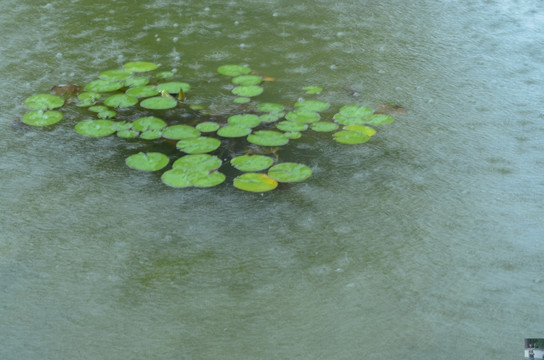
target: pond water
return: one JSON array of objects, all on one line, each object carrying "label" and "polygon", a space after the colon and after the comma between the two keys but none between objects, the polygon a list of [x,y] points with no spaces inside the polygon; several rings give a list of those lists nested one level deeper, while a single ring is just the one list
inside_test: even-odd
[{"label": "pond water", "polygon": [[[5,0],[0,19],[1,120],[0,225],[0,359],[455,359],[477,358],[514,359],[523,353],[523,338],[544,335],[544,151],[544,2],[536,0],[438,1],[224,1],[150,0],[146,2]],[[86,84],[101,71],[119,67],[131,60],[152,60],[194,86],[190,93],[211,108],[228,112],[234,108],[229,91],[215,69],[222,64],[247,64],[262,75],[274,77],[258,100],[288,103],[304,95],[301,86],[318,85],[326,88],[318,98],[330,102],[333,108],[352,103],[374,107],[384,103],[398,104],[409,110],[363,145],[340,145],[327,138],[296,140],[279,155],[309,165],[315,173],[307,181],[264,194],[246,193],[226,184],[210,189],[172,189],[160,183],[159,175],[134,171],[125,166],[124,157],[142,150],[143,144],[114,137],[92,139],[79,135],[65,122],[43,130],[20,125],[24,99],[60,83]]]}]

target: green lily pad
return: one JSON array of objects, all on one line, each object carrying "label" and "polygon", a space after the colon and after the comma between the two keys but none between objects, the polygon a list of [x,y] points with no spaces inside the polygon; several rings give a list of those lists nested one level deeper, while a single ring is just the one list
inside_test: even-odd
[{"label": "green lily pad", "polygon": [[96,105],[88,108],[88,110],[94,112],[98,113],[104,111],[110,110],[110,108],[106,106],[102,105]]},{"label": "green lily pad", "polygon": [[348,105],[342,107],[337,114],[333,116],[334,121],[342,125],[357,125],[364,124],[365,122],[364,118],[372,114],[373,110],[371,108],[364,106],[352,105]]},{"label": "green lily pad", "polygon": [[356,131],[361,132],[369,136],[376,134],[376,130],[370,127],[362,125],[349,125],[344,127],[344,130]]},{"label": "green lily pad", "polygon": [[260,120],[258,116],[253,114],[237,114],[239,115],[235,115],[228,117],[227,121],[230,125],[234,125],[242,127],[251,128],[258,126],[260,124]]},{"label": "green lily pad", "polygon": [[172,187],[176,188],[180,188],[191,187],[192,184],[189,178],[189,173],[183,169],[172,169],[164,172],[161,177],[161,181],[165,184]]},{"label": "green lily pad", "polygon": [[145,131],[140,134],[140,138],[146,140],[153,140],[158,139],[162,137],[162,131],[160,130],[149,130]]},{"label": "green lily pad", "polygon": [[255,85],[251,85],[249,86],[238,86],[233,89],[232,88],[232,93],[235,95],[243,97],[252,97],[260,95],[263,91],[264,90],[262,87]]},{"label": "green lily pad", "polygon": [[217,169],[222,165],[222,161],[216,156],[211,155],[207,154],[192,154],[183,156],[176,160],[172,165],[172,169],[183,169],[186,171],[200,172],[205,171],[209,172]]},{"label": "green lily pad", "polygon": [[232,79],[232,83],[236,85],[243,85],[245,86],[256,85],[260,84],[263,80],[259,76],[253,75],[242,75],[235,77]]},{"label": "green lily pad", "polygon": [[293,121],[304,123],[311,123],[316,122],[320,119],[320,115],[316,112],[310,111],[303,109],[297,109],[297,110],[290,112],[288,112],[285,116],[286,119]]},{"label": "green lily pad", "polygon": [[278,186],[278,182],[265,174],[257,173],[246,173],[239,176],[234,179],[233,184],[237,188],[245,191],[254,192],[264,192],[269,191],[274,189]]},{"label": "green lily pad", "polygon": [[123,107],[129,107],[134,105],[138,103],[138,98],[135,97],[130,95],[124,94],[115,94],[110,96],[104,100],[104,104],[108,106],[116,108]]},{"label": "green lily pad", "polygon": [[36,110],[45,110],[58,108],[64,105],[64,99],[60,96],[49,94],[37,94],[27,98],[25,101],[25,104],[28,108]]},{"label": "green lily pad", "polygon": [[394,122],[394,117],[390,115],[382,114],[373,114],[375,115],[371,115],[366,118],[365,119],[365,123],[371,125],[385,125]]},{"label": "green lily pad", "polygon": [[128,121],[116,121],[111,125],[111,129],[115,131],[129,130],[133,128],[132,127],[133,123]]},{"label": "green lily pad", "polygon": [[118,137],[123,138],[136,138],[140,134],[139,132],[132,129],[124,129],[126,130],[121,130],[116,133]]},{"label": "green lily pad", "polygon": [[145,117],[143,117],[139,118],[133,122],[133,128],[138,131],[145,132],[143,131],[154,130],[161,130],[163,129],[167,126],[166,122],[161,119],[157,117],[149,116]]},{"label": "green lily pad", "polygon": [[102,96],[103,95],[97,92],[82,92],[84,93],[80,93],[77,97],[81,100],[90,100],[94,101],[101,98]]},{"label": "green lily pad", "polygon": [[347,144],[358,144],[366,142],[370,139],[370,136],[364,133],[359,131],[345,130],[341,130],[333,134],[334,140],[340,143]]},{"label": "green lily pad", "polygon": [[259,116],[260,121],[263,123],[271,123],[276,121],[285,116],[285,113],[283,112],[270,112]]},{"label": "green lily pad", "polygon": [[132,87],[127,90],[126,94],[139,98],[143,98],[155,96],[159,94],[159,92],[156,88],[155,86],[145,85],[142,86]]},{"label": "green lily pad", "polygon": [[193,138],[197,138],[200,136],[200,132],[192,126],[182,124],[170,126],[163,130],[163,137],[168,139],[177,140]]},{"label": "green lily pad", "polygon": [[83,89],[88,92],[105,93],[112,92],[116,91],[120,89],[124,86],[123,82],[118,81],[109,79],[100,79],[89,82]]},{"label": "green lily pad", "polygon": [[304,101],[299,101],[294,104],[295,108],[303,109],[307,111],[310,111],[317,112],[325,110],[329,108],[329,103],[323,101],[315,100],[302,100]]},{"label": "green lily pad", "polygon": [[236,76],[248,74],[251,70],[249,67],[240,65],[232,65],[228,64],[230,65],[223,65],[218,67],[217,72],[223,75],[236,77],[234,76]]},{"label": "green lily pad", "polygon": [[289,140],[285,135],[280,132],[271,130],[260,130],[248,136],[247,139],[250,142],[257,145],[266,146],[282,146],[287,144]]},{"label": "green lily pad", "polygon": [[302,134],[301,132],[297,131],[287,131],[289,132],[284,132],[284,136],[291,140],[296,139],[297,139],[301,138]]},{"label": "green lily pad", "polygon": [[131,77],[124,80],[124,82],[125,86],[132,87],[138,87],[147,85],[149,83],[149,79],[145,77],[138,77],[134,76],[136,77]]},{"label": "green lily pad", "polygon": [[280,104],[274,103],[262,103],[258,105],[257,106],[257,110],[264,112],[279,112],[283,110],[284,108],[284,106]]},{"label": "green lily pad", "polygon": [[219,185],[225,181],[226,177],[222,172],[214,171],[209,173],[205,172],[192,172],[188,174],[189,180],[193,186],[198,187],[211,187]]},{"label": "green lily pad", "polygon": [[308,124],[289,120],[285,120],[280,122],[276,124],[276,127],[280,130],[287,132],[293,132],[291,131],[297,132],[304,131],[308,128]]},{"label": "green lily pad", "polygon": [[117,115],[116,111],[109,109],[97,113],[97,117],[101,119],[108,119],[113,118]]},{"label": "green lily pad", "polygon": [[318,94],[322,92],[323,90],[323,88],[318,86],[306,86],[302,88],[306,91],[307,94]]},{"label": "green lily pad", "polygon": [[168,156],[162,153],[156,152],[139,152],[141,153],[134,154],[128,157],[125,162],[131,168],[136,170],[147,171],[157,171],[163,168],[168,165],[169,161]]},{"label": "green lily pad", "polygon": [[96,120],[88,120],[82,121],[75,125],[75,130],[79,133],[86,136],[95,137],[102,137],[110,135],[116,131],[113,128],[115,122],[110,120],[102,119]]},{"label": "green lily pad", "polygon": [[261,155],[243,155],[232,158],[230,162],[235,168],[241,171],[254,172],[264,170],[270,167],[274,163],[273,159],[267,156]]},{"label": "green lily pad", "polygon": [[251,98],[247,97],[237,97],[232,101],[237,104],[242,104],[249,103],[251,100]]},{"label": "green lily pad", "polygon": [[154,110],[159,110],[168,109],[176,107],[178,103],[176,99],[171,98],[162,96],[157,96],[155,97],[148,98],[140,102],[140,106],[147,109]]},{"label": "green lily pad", "polygon": [[129,62],[124,65],[124,69],[127,71],[132,72],[146,72],[154,70],[158,68],[158,65],[154,63],[143,61],[138,61],[134,62]]},{"label": "green lily pad", "polygon": [[337,123],[328,122],[320,121],[321,122],[316,122],[311,124],[311,129],[317,132],[328,132],[337,130],[339,126]]},{"label": "green lily pad", "polygon": [[221,141],[215,138],[205,137],[194,138],[184,139],[177,142],[176,147],[182,151],[188,154],[199,154],[211,152],[217,149],[221,145]]},{"label": "green lily pad", "polygon": [[128,71],[119,69],[115,69],[113,70],[108,70],[101,73],[100,73],[99,77],[102,79],[113,80],[124,80],[130,77],[131,77],[132,73]]},{"label": "green lily pad", "polygon": [[196,125],[195,128],[201,132],[205,132],[203,133],[210,132],[214,132],[218,130],[220,126],[218,123],[213,122],[209,121],[205,121]]},{"label": "green lily pad", "polygon": [[306,179],[312,175],[312,170],[307,166],[302,164],[296,163],[289,162],[285,163],[282,163],[275,165],[268,170],[268,175],[272,178],[279,182],[298,182]]},{"label": "green lily pad", "polygon": [[28,112],[22,116],[22,122],[28,125],[35,126],[46,126],[54,124],[59,122],[63,118],[63,113],[58,111],[52,110],[45,111],[41,110],[36,110],[34,111]]},{"label": "green lily pad", "polygon": [[217,132],[218,135],[223,137],[230,138],[244,137],[250,134],[252,130],[251,128],[235,125],[226,125],[228,126],[221,127]]},{"label": "green lily pad", "polygon": [[183,82],[166,82],[168,83],[163,83],[156,86],[156,88],[160,91],[164,91],[171,94],[178,94],[182,89],[184,93],[190,90],[190,84]]}]

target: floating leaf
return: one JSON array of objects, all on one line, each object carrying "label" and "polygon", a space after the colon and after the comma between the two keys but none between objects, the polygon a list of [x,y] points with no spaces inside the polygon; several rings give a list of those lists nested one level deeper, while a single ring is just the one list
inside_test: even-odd
[{"label": "floating leaf", "polygon": [[115,117],[117,113],[116,112],[116,111],[109,109],[102,111],[97,114],[97,117],[101,119],[106,119]]},{"label": "floating leaf", "polygon": [[274,189],[278,186],[278,182],[265,174],[257,173],[246,173],[239,176],[234,179],[233,184],[237,188],[245,191],[254,192],[264,192],[269,191]]},{"label": "floating leaf", "polygon": [[95,112],[97,113],[105,111],[110,110],[109,107],[102,105],[96,105],[88,108],[89,111]]},{"label": "floating leaf", "polygon": [[115,131],[119,131],[132,129],[132,127],[133,123],[128,121],[116,121],[111,125],[111,129]]},{"label": "floating leaf", "polygon": [[168,139],[177,140],[192,138],[197,138],[200,136],[200,132],[192,126],[181,124],[167,127],[163,132],[163,137]]},{"label": "floating leaf", "polygon": [[52,110],[47,111],[39,110],[28,112],[22,116],[22,122],[28,125],[35,126],[46,126],[54,124],[59,122],[63,118],[63,113],[58,111]]},{"label": "floating leaf", "polygon": [[248,103],[252,100],[250,98],[246,97],[238,97],[234,99],[233,102],[237,104],[243,104]]},{"label": "floating leaf", "polygon": [[337,114],[334,115],[333,118],[337,123],[344,125],[359,125],[365,123],[364,118],[372,114],[373,110],[371,108],[364,106],[352,105],[348,105],[342,107]]},{"label": "floating leaf", "polygon": [[27,98],[25,101],[25,104],[28,108],[36,110],[45,110],[58,108],[64,105],[64,99],[60,96],[49,94],[37,94]]},{"label": "floating leaf", "polygon": [[126,94],[136,97],[140,98],[144,98],[158,95],[159,93],[155,86],[145,85],[144,86],[140,86],[129,88],[126,92]]},{"label": "floating leaf", "polygon": [[263,91],[263,88],[259,86],[253,85],[249,85],[251,86],[239,86],[232,89],[232,93],[238,96],[247,97],[252,97],[260,95]]},{"label": "floating leaf", "polygon": [[287,144],[289,140],[286,136],[280,132],[275,131],[271,130],[261,130],[254,133],[248,136],[247,140],[252,143],[257,145],[266,146],[281,146]]},{"label": "floating leaf", "polygon": [[208,173],[206,172],[192,172],[188,174],[189,180],[193,186],[198,187],[211,187],[219,185],[225,181],[226,177],[223,173],[216,171]]},{"label": "floating leaf", "polygon": [[270,167],[274,163],[273,159],[267,156],[261,155],[241,155],[231,159],[231,164],[237,169],[241,171],[254,172],[264,170]]},{"label": "floating leaf", "polygon": [[394,117],[390,115],[382,114],[375,114],[366,118],[365,121],[366,124],[375,125],[385,125],[394,122]]},{"label": "floating leaf", "polygon": [[215,150],[221,145],[221,141],[215,138],[205,137],[199,137],[197,138],[193,138],[185,139],[178,141],[176,145],[178,149],[186,153],[191,154],[196,154],[207,153]]},{"label": "floating leaf", "polygon": [[171,169],[163,173],[161,177],[161,181],[165,184],[172,187],[179,188],[183,188],[192,186],[188,176],[188,172],[183,169]]},{"label": "floating leaf", "polygon": [[367,135],[371,136],[375,134],[376,132],[376,130],[370,127],[362,125],[349,125],[344,127],[344,130],[356,131],[361,132]]},{"label": "floating leaf", "polygon": [[302,133],[297,131],[287,131],[289,132],[284,132],[284,136],[292,140],[293,139],[299,139],[302,135]]},{"label": "floating leaf", "polygon": [[116,70],[108,70],[101,73],[100,73],[99,77],[103,79],[112,80],[124,80],[130,77],[131,77],[132,73],[128,71],[119,69],[114,69]]},{"label": "floating leaf", "polygon": [[220,125],[217,123],[209,121],[205,121],[196,125],[195,128],[201,132],[213,132],[217,131],[218,128],[219,130]]},{"label": "floating leaf", "polygon": [[164,91],[171,94],[178,94],[181,89],[184,93],[190,90],[190,84],[183,82],[166,82],[168,83],[163,83],[156,86],[156,88],[160,91]]},{"label": "floating leaf", "polygon": [[242,127],[252,128],[257,126],[260,124],[260,120],[258,116],[253,114],[237,114],[239,115],[235,115],[228,117],[227,121],[230,125],[234,125]]},{"label": "floating leaf", "polygon": [[325,110],[329,108],[329,103],[323,101],[315,100],[302,100],[304,101],[299,101],[294,104],[295,108],[304,109],[302,110],[317,112]]},{"label": "floating leaf", "polygon": [[100,79],[89,82],[85,87],[84,90],[90,92],[105,93],[112,92],[116,91],[120,89],[124,86],[123,82],[118,81],[109,79]]},{"label": "floating leaf", "polygon": [[307,94],[318,94],[322,92],[323,90],[323,88],[318,86],[306,86],[302,88],[306,91]]},{"label": "floating leaf", "polygon": [[296,163],[289,162],[285,163],[282,163],[275,165],[268,170],[268,175],[272,178],[279,182],[298,182],[306,179],[312,175],[312,170],[307,166],[302,164]]},{"label": "floating leaf", "polygon": [[90,100],[94,101],[102,97],[102,94],[101,94],[97,92],[83,92],[78,95],[78,99],[83,100]]},{"label": "floating leaf", "polygon": [[146,117],[142,117],[134,121],[133,126],[134,129],[142,132],[150,130],[160,130],[164,129],[167,125],[162,119],[156,117],[150,116]]},{"label": "floating leaf", "polygon": [[131,168],[136,170],[147,171],[156,171],[161,169],[168,165],[169,161],[168,156],[162,153],[156,152],[139,152],[141,153],[134,154],[128,157],[125,162]]},{"label": "floating leaf", "polygon": [[138,103],[138,98],[135,97],[130,95],[124,94],[115,94],[111,96],[110,96],[104,100],[104,104],[108,106],[116,108],[123,107],[129,107],[134,105]]},{"label": "floating leaf", "polygon": [[364,133],[359,131],[345,130],[341,130],[333,134],[334,140],[340,143],[347,144],[358,144],[366,142],[370,139],[370,136]]},{"label": "floating leaf", "polygon": [[140,106],[147,109],[154,110],[159,110],[168,109],[176,107],[178,103],[176,99],[168,97],[160,96],[148,98],[140,102]]},{"label": "floating leaf", "polygon": [[240,65],[221,65],[223,66],[219,66],[217,70],[220,74],[228,76],[236,76],[248,74],[251,70],[249,67]]},{"label": "floating leaf", "polygon": [[217,132],[218,135],[224,137],[231,138],[244,137],[250,134],[252,130],[251,129],[246,127],[235,125],[226,125],[228,126],[221,127]]},{"label": "floating leaf", "polygon": [[162,131],[160,130],[147,130],[149,131],[145,131],[140,134],[140,138],[146,140],[153,140],[158,139],[162,137]]},{"label": "floating leaf", "polygon": [[260,121],[263,123],[271,123],[276,121],[283,117],[286,114],[282,112],[269,112],[271,113],[264,114],[259,116]]},{"label": "floating leaf", "polygon": [[123,130],[117,131],[117,136],[123,138],[134,138],[138,137],[139,133],[140,132],[130,129],[125,129],[127,130]]},{"label": "floating leaf", "polygon": [[261,77],[254,75],[242,75],[235,77],[232,79],[232,83],[236,85],[242,85],[246,86],[253,85],[257,85],[261,83],[262,81]]},{"label": "floating leaf", "polygon": [[135,62],[129,62],[124,65],[125,70],[132,72],[146,72],[154,70],[158,68],[158,65],[150,62],[141,61],[137,61]]},{"label": "floating leaf", "polygon": [[211,155],[207,154],[192,154],[183,156],[176,160],[172,165],[172,169],[183,169],[187,171],[199,171],[197,172],[207,171],[207,172],[218,169],[222,165],[222,161],[216,156]]},{"label": "floating leaf", "polygon": [[285,116],[286,119],[293,121],[305,123],[311,123],[316,122],[320,119],[320,115],[316,112],[310,111],[303,109],[297,109],[297,110],[287,113]]},{"label": "floating leaf", "polygon": [[147,85],[149,83],[149,79],[145,77],[132,77],[124,80],[124,82],[125,86],[132,87],[138,87]]},{"label": "floating leaf", "polygon": [[97,120],[88,120],[82,121],[75,125],[75,130],[80,134],[92,137],[102,137],[110,135],[116,131],[113,129],[114,121],[102,119]]},{"label": "floating leaf", "polygon": [[279,112],[283,110],[284,108],[284,106],[280,104],[274,103],[262,103],[257,106],[257,108],[258,110],[264,112]]},{"label": "floating leaf", "polygon": [[287,121],[282,121],[275,125],[280,130],[287,132],[298,132],[306,130],[309,126],[305,123],[297,122],[296,121],[286,120]]},{"label": "floating leaf", "polygon": [[330,122],[316,122],[311,124],[311,129],[317,132],[328,132],[333,131],[338,129],[338,124]]}]

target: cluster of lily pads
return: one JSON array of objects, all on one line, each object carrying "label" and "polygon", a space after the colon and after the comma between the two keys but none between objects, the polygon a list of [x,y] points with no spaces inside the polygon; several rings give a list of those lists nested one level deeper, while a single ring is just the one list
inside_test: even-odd
[{"label": "cluster of lily pads", "polygon": [[[252,192],[263,192],[275,189],[279,183],[299,182],[311,176],[313,171],[307,165],[291,162],[280,162],[277,156],[268,156],[266,150],[273,150],[301,137],[304,131],[330,132],[336,142],[344,144],[360,144],[368,141],[376,132],[373,126],[385,125],[395,121],[392,116],[385,114],[376,114],[371,108],[354,104],[342,106],[330,119],[324,119],[321,113],[329,109],[330,103],[315,99],[300,99],[288,107],[280,103],[259,102],[254,99],[263,92],[262,82],[271,79],[257,75],[249,67],[242,65],[223,65],[218,67],[217,72],[230,78],[232,85],[233,102],[240,105],[239,113],[219,119],[201,105],[191,103],[187,95],[191,88],[189,83],[170,80],[176,75],[171,72],[156,72],[157,64],[145,61],[127,62],[122,69],[107,70],[99,74],[99,78],[90,82],[83,87],[73,85],[56,87],[56,94],[37,94],[27,98],[24,105],[32,110],[22,115],[22,121],[28,125],[41,127],[56,124],[63,118],[62,107],[75,106],[86,109],[93,114],[93,118],[80,121],[75,125],[75,131],[88,137],[102,137],[115,134],[119,137],[171,143],[179,150],[179,156],[172,157],[160,152],[141,152],[128,157],[125,162],[130,168],[143,171],[158,171],[167,167],[172,160],[171,168],[163,172],[161,178],[162,182],[174,188],[215,186],[224,182],[227,176],[219,170],[228,161],[229,165],[242,173],[234,178],[233,185],[239,189]],[[223,160],[220,155],[222,144],[235,140],[246,144],[246,151],[235,153]],[[167,120],[162,119],[170,109],[191,114],[189,122],[183,117]],[[323,89],[318,86],[307,86],[302,89],[310,98],[320,94]],[[143,116],[134,119],[124,119],[118,114],[133,109]],[[255,147],[262,151],[256,153]]]}]

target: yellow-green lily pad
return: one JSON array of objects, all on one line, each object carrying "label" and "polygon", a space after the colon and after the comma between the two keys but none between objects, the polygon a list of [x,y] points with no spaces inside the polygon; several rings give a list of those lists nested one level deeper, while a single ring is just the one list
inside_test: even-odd
[{"label": "yellow-green lily pad", "polygon": [[235,95],[243,97],[254,97],[259,95],[263,92],[263,88],[259,86],[255,85],[250,85],[248,86],[238,86],[233,89],[232,88],[232,93]]},{"label": "yellow-green lily pad", "polygon": [[28,125],[40,127],[43,126],[48,126],[59,122],[63,117],[63,113],[59,111],[51,110],[46,111],[40,110],[36,110],[34,111],[28,112],[22,116],[22,122]]},{"label": "yellow-green lily pad", "polygon": [[217,135],[228,138],[232,138],[243,137],[248,135],[252,132],[251,128],[235,125],[227,125],[217,130]]},{"label": "yellow-green lily pad", "polygon": [[134,105],[138,103],[138,98],[135,97],[130,95],[124,94],[115,94],[110,96],[104,100],[104,104],[108,106],[116,108],[125,107],[129,107]]},{"label": "yellow-green lily pad", "polygon": [[233,76],[233,77],[247,74],[252,71],[249,67],[241,65],[235,65],[227,64],[229,65],[225,65],[219,66],[217,70],[220,74],[228,76]]},{"label": "yellow-green lily pad", "polygon": [[238,114],[236,115],[230,116],[227,120],[227,121],[230,125],[234,125],[248,128],[252,128],[257,126],[260,124],[260,120],[258,116],[253,114]]},{"label": "yellow-green lily pad", "polygon": [[144,132],[150,130],[160,130],[164,129],[167,125],[165,121],[157,117],[151,116],[146,116],[148,117],[143,117],[139,118],[133,122],[133,128],[138,131]]},{"label": "yellow-green lily pad", "polygon": [[46,110],[58,108],[64,105],[64,99],[60,96],[49,94],[37,94],[29,97],[25,100],[25,104],[28,108],[36,110]]},{"label": "yellow-green lily pad", "polygon": [[307,166],[302,164],[290,162],[286,162],[275,165],[268,170],[268,175],[272,178],[279,182],[298,182],[306,179],[312,175],[312,170]]},{"label": "yellow-green lily pad", "polygon": [[340,143],[345,144],[358,144],[366,142],[370,139],[370,136],[364,133],[359,131],[347,130],[341,130],[333,134],[334,140]]},{"label": "yellow-green lily pad", "polygon": [[156,97],[147,98],[140,102],[140,106],[147,109],[154,110],[161,110],[168,109],[176,107],[178,103],[176,99],[168,97],[160,96],[154,96]]},{"label": "yellow-green lily pad", "polygon": [[182,151],[188,154],[199,154],[211,152],[217,149],[221,145],[221,141],[215,138],[205,137],[200,137],[196,138],[190,138],[181,140],[177,142],[176,147]]},{"label": "yellow-green lily pad", "polygon": [[150,62],[142,61],[135,61],[133,62],[129,62],[124,65],[124,69],[127,71],[132,72],[146,72],[154,70],[158,68],[158,65],[154,63]]},{"label": "yellow-green lily pad", "polygon": [[147,171],[157,171],[163,168],[168,165],[169,161],[168,156],[162,153],[156,152],[139,152],[141,153],[134,154],[128,157],[125,162],[131,168],[136,170]]},{"label": "yellow-green lily pad", "polygon": [[236,188],[246,191],[253,192],[264,192],[268,191],[273,190],[278,186],[278,182],[269,176],[265,174],[259,173],[244,173],[234,179],[233,184]]},{"label": "yellow-green lily pad", "polygon": [[270,167],[274,163],[274,159],[270,157],[262,155],[243,155],[232,158],[230,162],[235,168],[241,171],[251,172],[255,172],[264,170]]},{"label": "yellow-green lily pad", "polygon": [[260,130],[248,136],[247,139],[250,142],[257,145],[266,146],[282,146],[287,144],[289,140],[283,133],[277,131],[269,130]]},{"label": "yellow-green lily pad", "polygon": [[124,87],[124,83],[116,80],[106,79],[99,79],[89,82],[84,88],[85,91],[89,92],[104,93],[113,92],[118,90]]},{"label": "yellow-green lily pad", "polygon": [[206,121],[196,125],[195,128],[201,132],[207,133],[208,132],[214,132],[218,130],[220,126],[218,123],[210,121]]},{"label": "yellow-green lily pad", "polygon": [[75,125],[75,130],[79,133],[86,136],[95,137],[102,137],[111,135],[115,132],[114,127],[115,122],[111,120],[101,119],[95,120],[88,120],[82,121]]}]

